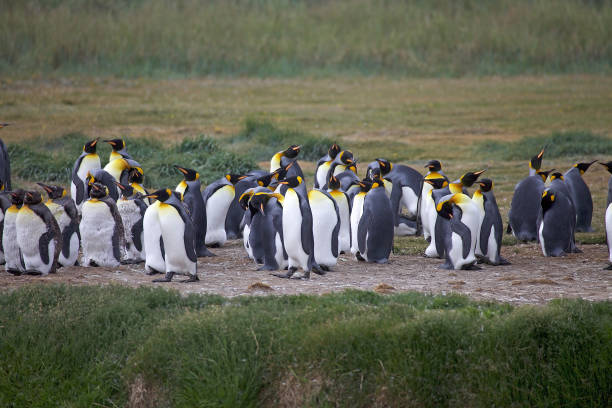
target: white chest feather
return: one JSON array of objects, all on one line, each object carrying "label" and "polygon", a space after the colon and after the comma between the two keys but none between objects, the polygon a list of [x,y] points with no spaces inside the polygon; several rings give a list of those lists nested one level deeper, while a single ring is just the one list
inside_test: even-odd
[{"label": "white chest feather", "polygon": [[41,259],[39,242],[42,235],[47,232],[47,226],[43,220],[27,206],[25,204],[19,211],[16,222],[17,238],[18,244],[24,259],[26,270],[35,270],[44,274],[48,273],[53,263],[54,251],[54,242],[52,239],[47,249],[49,262],[45,264]]},{"label": "white chest feather", "polygon": [[15,207],[10,207],[5,214],[3,234],[3,240],[2,240],[6,263],[6,269],[21,269],[19,243],[18,245],[17,238],[16,222],[19,209]]},{"label": "white chest feather", "polygon": [[113,236],[115,232],[115,222],[108,206],[103,202],[93,199],[85,202],[82,207],[82,218],[79,227],[81,236],[84,262],[85,267],[89,265],[89,261],[93,261],[102,266],[114,266],[118,265],[119,260],[115,259],[113,252]]},{"label": "white chest feather", "polygon": [[84,156],[77,171],[78,178],[84,181],[86,177],[88,172],[93,172],[93,171],[101,168],[101,164],[99,156],[96,154],[89,154]]},{"label": "white chest feather", "polygon": [[165,262],[162,256],[160,241],[161,235],[161,227],[159,217],[159,210],[160,202],[156,201],[147,208],[143,218],[143,228],[145,259],[145,268],[148,272],[152,268],[159,272],[165,272]]},{"label": "white chest feather", "polygon": [[353,202],[353,206],[350,218],[352,239],[351,240],[351,253],[355,254],[358,250],[358,243],[357,239],[358,227],[363,211],[363,206],[365,197],[365,193],[358,193],[354,198]]},{"label": "white chest feather", "polygon": [[161,231],[164,243],[166,268],[166,272],[173,272],[179,274],[196,274],[196,262],[191,261],[188,257],[185,245],[185,224],[177,210],[170,205],[162,203],[159,208],[159,216]]},{"label": "white chest feather", "polygon": [[337,258],[332,253],[331,248],[334,229],[339,221],[338,216],[335,210],[334,202],[328,196],[317,190],[311,190],[308,195],[313,219],[314,253],[316,262],[323,265],[332,266],[336,264]]},{"label": "white chest feather", "polygon": [[285,195],[283,206],[283,233],[285,242],[285,246],[289,259],[289,266],[300,266],[307,265],[308,257],[303,248],[301,234],[302,217],[298,195],[293,189],[288,189]]},{"label": "white chest feather", "polygon": [[220,188],[213,194],[209,197],[206,203],[207,224],[206,239],[205,243],[208,245],[215,243],[224,244],[227,238],[225,228],[225,223],[226,217],[229,207],[235,196],[235,188],[231,185],[227,185]]}]

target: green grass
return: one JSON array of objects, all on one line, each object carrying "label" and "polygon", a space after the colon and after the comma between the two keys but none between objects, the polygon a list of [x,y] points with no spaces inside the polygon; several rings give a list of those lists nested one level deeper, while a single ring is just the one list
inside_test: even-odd
[{"label": "green grass", "polygon": [[587,160],[591,157],[595,158],[600,157],[608,152],[612,151],[612,139],[589,131],[567,131],[565,132],[553,132],[547,136],[528,136],[516,141],[504,142],[496,140],[489,140],[476,144],[475,151],[481,154],[486,154],[493,158],[508,160],[528,160],[545,147],[545,158],[571,158],[579,160]]},{"label": "green grass", "polygon": [[85,75],[156,76],[244,75],[279,76],[353,74],[384,74],[402,76],[446,76],[536,73],[610,72],[612,57],[612,5],[606,1],[570,0],[499,0],[482,2],[477,0],[399,1],[354,0],[350,1],[220,0],[205,2],[194,0],[175,1],[161,0],[128,2],[124,0],[99,1],[95,0],[34,0],[25,2],[3,1],[0,17],[0,73],[18,76],[81,74]]},{"label": "green grass", "polygon": [[503,304],[475,302],[459,295],[435,296],[413,293],[386,295],[356,291],[321,296],[245,297],[229,299],[208,295],[181,296],[176,292],[150,288],[31,286],[0,294],[0,404],[9,407],[84,406],[124,406],[130,400],[131,406],[216,407],[250,407],[266,405],[366,407],[371,405],[428,407],[469,406],[608,407],[612,381],[612,303],[560,300],[541,307],[514,307]]}]

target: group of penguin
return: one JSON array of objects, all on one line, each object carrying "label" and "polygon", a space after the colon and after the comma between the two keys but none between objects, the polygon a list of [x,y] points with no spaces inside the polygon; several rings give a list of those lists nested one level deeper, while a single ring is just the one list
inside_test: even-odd
[{"label": "group of penguin", "polygon": [[[270,171],[254,170],[242,175],[229,174],[202,189],[197,170],[175,166],[183,177],[174,190],[162,189],[149,193],[143,188],[144,174],[142,166],[128,153],[123,139],[104,140],[113,147],[108,162],[102,169],[96,139],[86,143],[72,170],[70,197],[64,187],[38,183],[49,197],[45,202],[39,191],[10,190],[10,168],[7,155],[0,169],[2,185],[0,195],[2,245],[1,260],[11,274],[53,274],[58,267],[75,265],[116,267],[121,264],[143,262],[147,275],[163,274],[153,282],[170,282],[175,275],[187,275],[185,282],[197,282],[197,257],[215,256],[208,248],[221,246],[229,239],[242,238],[247,255],[262,269],[282,278],[309,278],[311,272],[323,275],[338,263],[339,254],[349,252],[361,261],[387,263],[395,235],[423,235],[429,243],[424,255],[445,260],[442,267],[448,269],[478,269],[477,262],[500,265],[509,263],[500,256],[503,223],[493,192],[493,180],[479,177],[486,171],[469,172],[450,183],[438,160],[426,163],[428,171],[424,176],[413,168],[380,158],[369,164],[362,180],[357,174],[357,161],[351,152],[334,143],[316,165],[314,187],[309,191],[298,161],[300,146],[294,145],[275,154],[270,160]],[[581,176],[592,163],[578,163],[564,175],[540,170],[543,151],[529,162],[530,175],[516,186],[507,228],[520,240],[539,240],[545,256],[557,256],[576,251],[574,230],[590,230],[592,203],[589,191]],[[612,236],[612,205],[606,214],[607,236]],[[467,189],[475,184],[479,187],[470,197]],[[551,184],[547,188],[544,183],[550,173]],[[612,180],[607,203],[612,201]],[[612,162],[603,165],[612,172]],[[3,143],[0,149],[6,155]]]}]

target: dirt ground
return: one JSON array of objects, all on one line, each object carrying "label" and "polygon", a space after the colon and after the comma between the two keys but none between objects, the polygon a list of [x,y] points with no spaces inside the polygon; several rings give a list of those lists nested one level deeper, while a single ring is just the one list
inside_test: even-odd
[{"label": "dirt ground", "polygon": [[59,269],[57,274],[44,277],[28,276],[15,277],[5,272],[0,272],[0,288],[9,289],[35,283],[64,283],[75,285],[121,284],[133,287],[158,285],[179,290],[182,294],[195,293],[217,294],[229,297],[244,295],[319,294],[342,291],[347,289],[375,290],[385,293],[412,291],[437,294],[456,292],[481,300],[493,300],[518,304],[540,304],[556,298],[581,298],[591,300],[612,300],[612,272],[602,268],[607,265],[607,248],[602,245],[583,245],[581,254],[573,254],[563,258],[544,258],[535,243],[504,247],[501,254],[513,265],[496,267],[483,265],[481,270],[453,271],[439,269],[441,260],[416,256],[392,255],[389,264],[381,265],[358,262],[350,256],[341,255],[338,265],[324,276],[312,275],[310,280],[291,280],[274,277],[267,272],[260,272],[248,258],[240,240],[227,243],[225,247],[212,250],[218,255],[213,258],[200,258],[198,264],[199,282],[186,284],[178,282],[166,283],[151,283],[153,277],[145,275],[143,265],[125,265],[118,268],[95,268],[73,267]]}]

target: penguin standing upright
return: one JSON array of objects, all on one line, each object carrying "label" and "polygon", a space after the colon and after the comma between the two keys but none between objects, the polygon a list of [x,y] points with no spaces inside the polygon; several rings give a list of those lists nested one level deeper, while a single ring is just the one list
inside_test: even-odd
[{"label": "penguin standing upright", "polygon": [[[278,183],[288,186],[283,203],[283,215],[282,219],[284,243],[288,258],[288,272],[285,274],[275,274],[275,276],[286,278],[304,278],[309,279],[311,271],[323,275],[325,272],[316,264],[314,256],[313,219],[305,185],[303,179],[299,176],[294,176]],[[296,274],[298,267],[302,268],[303,273]]]},{"label": "penguin standing upright", "polygon": [[346,253],[350,251],[351,247],[351,227],[350,223],[351,203],[347,194],[340,189],[341,187],[340,182],[335,176],[331,176],[330,180],[328,183],[329,193],[333,198],[337,204],[340,218],[340,228],[338,234],[338,251],[341,253]]},{"label": "penguin standing upright", "polygon": [[12,204],[11,199],[10,192],[5,190],[1,180],[0,181],[0,264],[5,264],[5,259],[4,252],[2,248],[2,241],[4,225],[4,220],[5,214],[7,210]]},{"label": "penguin standing upright", "polygon": [[[550,183],[549,188],[554,190],[557,201],[562,200],[568,203],[562,208],[566,208],[566,212],[563,216],[569,221],[571,232],[570,245],[565,250],[565,252],[572,253],[581,253],[582,251],[576,247],[575,241],[576,219],[576,211],[575,206],[572,200],[569,187],[565,180],[564,176],[560,172],[555,172],[550,175]],[[543,216],[543,209],[540,209],[537,222],[538,228],[538,232]]]},{"label": "penguin standing upright", "polygon": [[250,199],[255,192],[256,188],[248,188],[239,198],[239,203],[241,207],[244,211],[243,218],[240,224],[240,228],[243,239],[243,244],[249,258],[254,260],[255,258],[253,251],[250,245],[250,235],[251,223],[253,212],[249,211],[250,207]]},{"label": "penguin standing upright", "polygon": [[370,189],[365,196],[363,206],[363,212],[358,224],[357,239],[358,237],[358,251],[356,255],[358,259],[370,262],[383,263],[387,263],[393,246],[394,229],[391,203],[384,190],[384,184],[379,180],[375,179]]},{"label": "penguin standing upright", "polygon": [[338,205],[334,199],[329,193],[322,190],[314,189],[308,192],[308,199],[311,210],[313,221],[313,232],[315,261],[323,270],[328,271],[331,267],[336,265],[339,253],[338,246],[338,241],[340,226],[340,217]]},{"label": "penguin standing upright", "polygon": [[[431,229],[433,229],[433,223],[430,228],[428,216],[431,218],[430,212],[436,216],[435,205],[430,193],[435,188],[443,188],[445,185],[441,187],[434,187],[434,184],[447,184],[449,180],[443,172],[441,163],[437,160],[431,160],[424,166],[428,169],[428,173],[425,175],[419,198],[418,211],[418,215],[417,219],[421,222],[422,231],[425,239],[430,241],[431,233]],[[426,182],[428,180],[443,180],[440,182],[430,183]]]},{"label": "penguin standing upright", "polygon": [[591,224],[592,219],[593,203],[590,191],[582,176],[595,161],[588,163],[577,163],[563,175],[569,189],[570,195],[576,211],[576,231],[583,232],[589,232],[593,231]]},{"label": "penguin standing upright", "polygon": [[148,195],[160,202],[158,212],[159,220],[164,244],[165,256],[165,277],[160,279],[153,280],[153,282],[170,282],[174,275],[187,275],[188,279],[182,282],[194,282],[199,280],[197,273],[197,258],[194,245],[195,239],[195,233],[193,223],[185,208],[178,192],[173,192],[168,189],[162,189]]},{"label": "penguin standing upright", "polygon": [[359,250],[358,243],[358,226],[363,213],[363,206],[366,195],[372,185],[372,180],[365,179],[359,182],[359,190],[352,199],[352,207],[350,216],[351,238],[351,247],[350,251],[355,256]]},{"label": "penguin standing upright", "polygon": [[554,257],[561,256],[565,256],[567,251],[572,245],[572,241],[574,233],[571,220],[567,216],[570,210],[571,200],[566,197],[557,197],[557,191],[553,188],[549,188],[543,191],[541,198],[542,214],[542,220],[539,226],[539,239],[544,256],[550,256]]},{"label": "penguin standing upright", "polygon": [[73,167],[71,181],[71,196],[75,203],[78,209],[80,209],[83,202],[88,198],[87,191],[87,175],[101,168],[100,158],[96,152],[96,150],[98,139],[96,139],[85,143],[82,154],[77,159]]},{"label": "penguin standing upright", "polygon": [[[10,159],[6,147],[1,138],[0,140],[0,180],[3,184],[5,189],[11,191],[11,182]],[[0,123],[0,129],[1,129],[10,125],[7,123]]]},{"label": "penguin standing upright", "polygon": [[[608,248],[609,256],[609,260],[610,264],[604,269],[612,270],[612,175],[608,182],[608,189],[606,209],[604,219],[606,237],[606,241]],[[599,163],[604,166],[609,173],[612,174],[612,161],[604,163]]]},{"label": "penguin standing upright", "polygon": [[220,247],[227,241],[227,234],[225,228],[227,214],[230,206],[235,196],[235,184],[241,180],[245,176],[232,174],[227,174],[222,178],[208,185],[201,194],[206,210],[206,245],[214,247]]},{"label": "penguin standing upright", "polygon": [[331,164],[338,154],[340,153],[341,149],[338,144],[334,143],[329,147],[327,154],[320,159],[319,160],[316,165],[315,171],[315,175],[314,188],[323,188],[327,181],[326,178]]},{"label": "penguin standing upright", "polygon": [[112,148],[109,158],[109,162],[121,158],[133,160],[132,156],[127,152],[126,145],[123,139],[117,138],[119,139],[104,140],[104,142],[110,144]]},{"label": "penguin standing upright", "polygon": [[443,178],[426,178],[424,182],[420,204],[420,216],[422,224],[423,233],[426,240],[431,244],[432,248],[435,248],[435,234],[433,233],[438,215],[436,209],[436,204],[432,194],[434,190],[442,189],[448,186],[448,182]]},{"label": "penguin standing upright", "polygon": [[140,194],[134,192],[132,186],[116,183],[122,192],[122,196],[117,202],[117,208],[123,223],[125,238],[125,258],[121,263],[139,263],[145,261],[143,220],[147,205]]},{"label": "penguin standing upright", "polygon": [[17,240],[23,259],[26,274],[45,275],[56,272],[58,259],[62,246],[62,238],[60,229],[55,218],[47,206],[42,203],[42,195],[35,191],[27,191],[24,197],[23,204],[17,215],[16,222]]},{"label": "penguin standing upright", "polygon": [[542,171],[538,170],[536,174],[527,177],[520,181],[515,187],[508,216],[509,220],[508,232],[511,232],[520,241],[533,241],[537,239],[537,221],[541,208],[541,195],[545,188],[545,182],[548,176],[551,171]]},{"label": "penguin standing upright", "polygon": [[108,189],[109,193],[109,197],[116,201],[119,197],[119,191],[115,184],[116,180],[112,175],[105,170],[101,169],[97,169],[92,171],[87,174],[86,179],[87,180],[86,191],[87,196],[89,197],[91,191],[91,187],[94,183],[98,183],[104,185]]},{"label": "penguin standing upright", "polygon": [[120,265],[125,248],[125,236],[123,224],[115,201],[109,195],[109,190],[104,184],[95,183],[91,185],[90,199],[83,203],[82,210],[82,218],[79,226],[83,254],[81,265],[87,267],[92,266],[115,267]]},{"label": "penguin standing upright", "polygon": [[[159,217],[160,201],[154,201],[146,210],[143,219],[143,238],[144,236],[143,246],[145,254],[145,270],[148,275],[160,274],[165,273],[164,244],[161,230],[161,226]],[[150,197],[144,196],[148,199]]]},{"label": "penguin standing upright", "polygon": [[59,264],[63,266],[73,266],[78,264],[78,260],[80,244],[79,227],[80,218],[75,203],[67,194],[66,190],[60,186],[53,186],[40,183],[36,183],[46,191],[48,195],[48,199],[45,204],[54,216],[60,229],[62,237],[62,248],[58,260]]},{"label": "penguin standing upright", "polygon": [[480,188],[474,192],[472,199],[477,206],[481,215],[479,231],[477,235],[477,239],[475,251],[475,255],[483,261],[492,265],[506,265],[510,263],[500,256],[500,252],[502,243],[503,227],[503,223],[499,209],[494,195],[492,191],[493,187],[493,181],[485,178],[479,181]]},{"label": "penguin standing upright", "polygon": [[270,271],[282,269],[288,266],[288,258],[284,247],[282,225],[282,202],[284,199],[283,195],[267,192],[260,191],[254,193],[249,200],[248,204],[251,217],[249,234],[249,248],[251,249],[253,257],[258,264],[264,264],[257,270],[263,270]]},{"label": "penguin standing upright", "polygon": [[186,168],[175,165],[174,167],[184,174],[184,180],[181,181],[175,189],[182,195],[182,199],[188,209],[192,222],[192,227],[194,228],[195,240],[194,244],[197,257],[209,257],[215,255],[206,247],[207,219],[206,207],[202,195],[201,190],[200,174],[195,170]]},{"label": "penguin standing upright", "polygon": [[10,193],[11,205],[5,212],[3,231],[2,242],[5,258],[5,267],[6,271],[14,275],[20,275],[25,269],[25,267],[17,239],[16,221],[19,210],[22,207],[25,194],[24,190],[19,189]]},{"label": "penguin standing upright", "polygon": [[446,261],[441,267],[445,269],[481,269],[475,265],[476,261],[474,253],[480,220],[478,209],[470,197],[462,193],[455,193],[443,197],[438,201],[437,208],[441,220],[436,223],[435,231],[436,237],[436,242],[441,243],[443,248],[442,252]]},{"label": "penguin standing upright", "polygon": [[257,179],[261,174],[254,174],[249,172],[240,180],[234,185],[235,192],[234,197],[228,209],[225,222],[225,227],[226,235],[228,240],[239,238],[242,234],[240,224],[245,213],[245,211],[240,205],[239,200],[243,193],[247,190],[258,186]]},{"label": "penguin standing upright", "polygon": [[272,158],[270,164],[270,172],[273,172],[282,167],[286,167],[290,162],[294,162],[290,170],[287,175],[287,178],[294,177],[300,177],[304,179],[303,173],[297,161],[297,157],[300,151],[301,147],[297,145],[293,145],[288,148],[275,154]]}]

